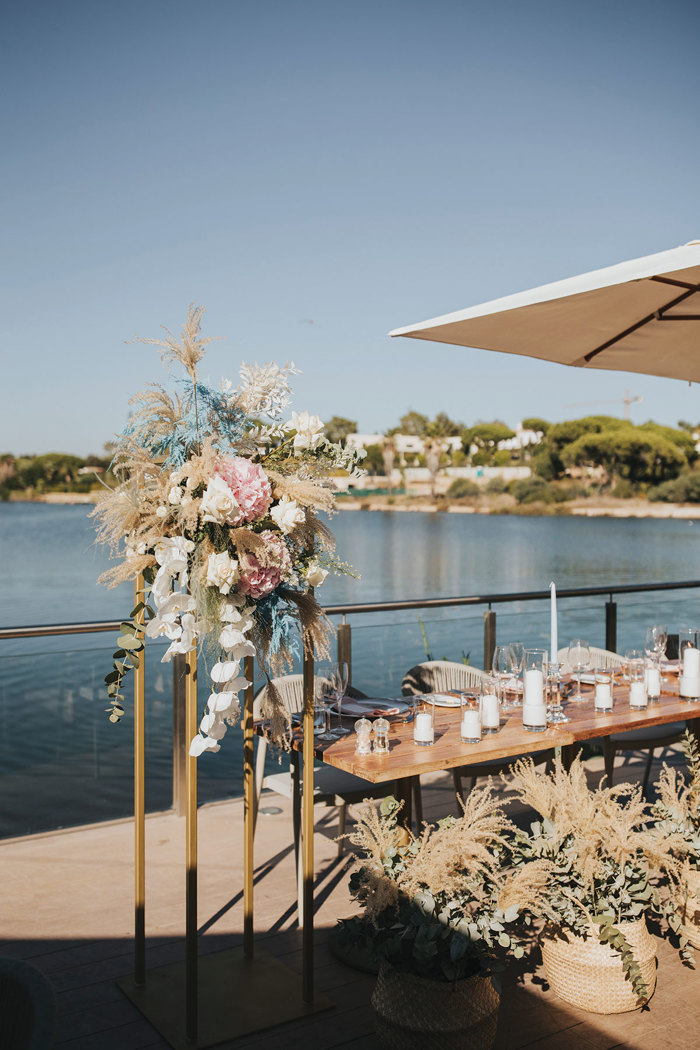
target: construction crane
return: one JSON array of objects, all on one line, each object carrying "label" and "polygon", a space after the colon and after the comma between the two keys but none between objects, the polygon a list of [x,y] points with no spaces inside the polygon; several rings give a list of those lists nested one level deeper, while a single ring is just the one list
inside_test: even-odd
[{"label": "construction crane", "polygon": [[569,408],[578,407],[592,407],[597,405],[612,404],[618,404],[623,403],[625,407],[624,412],[624,416],[627,421],[630,421],[630,406],[635,403],[640,403],[643,399],[641,395],[632,396],[627,389],[624,397],[620,398],[590,402],[576,403],[569,404],[563,407]]}]

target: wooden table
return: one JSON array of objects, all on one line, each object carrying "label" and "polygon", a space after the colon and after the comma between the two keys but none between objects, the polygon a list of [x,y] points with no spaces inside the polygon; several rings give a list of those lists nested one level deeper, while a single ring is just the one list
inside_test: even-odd
[{"label": "wooden table", "polygon": [[[676,692],[663,694],[659,701],[642,710],[630,710],[627,687],[615,689],[613,713],[605,715],[593,711],[593,688],[583,685],[582,691],[586,699],[580,703],[567,702],[564,709],[570,722],[551,726],[541,733],[528,732],[523,728],[521,709],[502,713],[500,732],[482,737],[480,744],[463,744],[460,739],[460,708],[435,708],[435,743],[427,748],[413,743],[413,723],[392,723],[389,735],[390,751],[385,755],[358,756],[355,752],[355,733],[350,734],[332,742],[313,744],[316,757],[326,763],[375,783],[398,781],[418,775],[549,750],[556,747],[569,748],[586,740],[677,721],[700,719],[700,704],[681,700]],[[301,734],[295,734],[294,747],[300,746]]]}]

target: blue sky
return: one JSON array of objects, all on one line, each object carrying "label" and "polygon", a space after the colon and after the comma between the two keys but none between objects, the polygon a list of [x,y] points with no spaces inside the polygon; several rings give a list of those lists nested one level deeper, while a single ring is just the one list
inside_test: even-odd
[{"label": "blue sky", "polygon": [[124,422],[128,396],[163,374],[154,350],[124,340],[181,324],[189,301],[205,303],[207,334],[226,336],[209,351],[205,376],[235,375],[240,360],[293,359],[305,374],[297,378],[295,407],[357,419],[362,430],[385,429],[410,407],[431,415],[441,410],[467,422],[498,416],[512,423],[534,413],[554,420],[584,413],[570,403],[642,394],[633,419],[699,420],[697,391],[677,382],[617,374],[587,373],[492,353],[387,338],[389,329],[542,283],[667,248],[699,236],[700,138],[698,127],[700,5],[694,2],[480,3],[458,0],[317,2],[134,0],[65,0],[6,8],[2,75],[3,293],[1,451],[97,451]]}]

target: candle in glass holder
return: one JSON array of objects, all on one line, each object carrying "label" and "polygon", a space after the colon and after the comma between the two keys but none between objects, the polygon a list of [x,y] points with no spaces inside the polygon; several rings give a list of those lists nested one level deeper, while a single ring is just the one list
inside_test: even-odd
[{"label": "candle in glass holder", "polygon": [[481,721],[480,698],[466,693],[462,695],[460,735],[462,743],[479,743],[481,739]]},{"label": "candle in glass holder", "polygon": [[417,711],[414,721],[414,743],[420,746],[427,746],[434,744],[434,730],[432,714],[429,710]]},{"label": "candle in glass holder", "polygon": [[647,692],[645,676],[645,665],[643,659],[632,659],[629,663],[630,688],[629,699],[631,708],[640,709],[647,707]]},{"label": "candle in glass holder", "polygon": [[696,700],[700,698],[700,631],[694,628],[684,628],[679,631],[679,644],[681,671],[680,672],[679,693],[682,698],[688,700]]},{"label": "candle in glass holder", "polygon": [[544,691],[544,671],[547,661],[547,653],[543,650],[526,650],[525,655],[524,687],[523,692],[523,725],[526,730],[533,732],[540,732],[546,729],[547,718]]},{"label": "candle in glass holder", "polygon": [[500,715],[499,702],[497,692],[497,682],[493,677],[487,677],[482,684],[481,711],[481,717],[482,733],[487,734],[497,733],[500,727]]},{"label": "candle in glass holder", "polygon": [[655,701],[659,699],[661,691],[661,679],[660,670],[657,664],[651,663],[646,669],[646,684],[648,699],[650,701]]},{"label": "candle in glass holder", "polygon": [[595,692],[594,709],[599,712],[608,712],[612,711],[613,705],[613,692],[612,694],[613,683],[612,672],[601,669],[596,671],[595,676]]}]

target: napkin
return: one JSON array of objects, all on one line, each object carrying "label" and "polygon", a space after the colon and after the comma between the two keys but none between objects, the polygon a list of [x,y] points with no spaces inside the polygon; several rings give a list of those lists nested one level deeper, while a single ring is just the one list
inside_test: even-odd
[{"label": "napkin", "polygon": [[357,717],[380,717],[390,715],[397,715],[401,712],[401,708],[397,706],[391,700],[382,698],[371,699],[359,701],[351,698],[344,698],[342,702],[342,714]]}]

